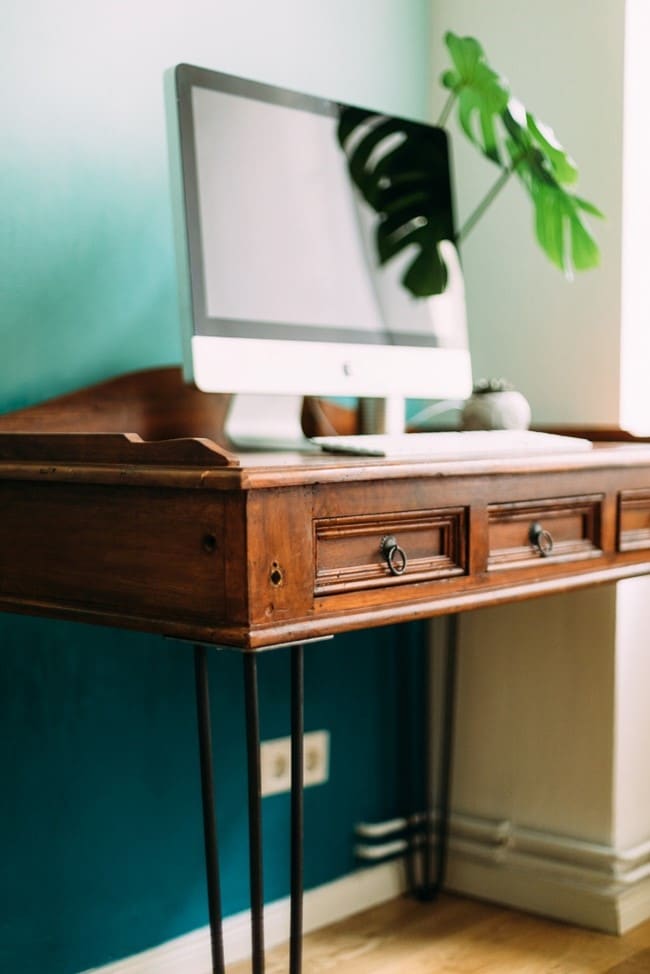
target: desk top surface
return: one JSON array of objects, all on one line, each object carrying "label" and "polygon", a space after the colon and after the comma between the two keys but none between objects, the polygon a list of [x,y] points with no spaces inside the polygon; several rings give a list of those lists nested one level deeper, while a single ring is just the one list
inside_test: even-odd
[{"label": "desk top surface", "polygon": [[235,453],[220,439],[229,397],[205,395],[185,384],[178,368],[163,368],[127,375],[0,417],[0,476],[4,478],[17,474],[55,480],[68,479],[129,483],[157,481],[162,484],[197,485],[219,489],[250,489],[274,485],[432,476],[497,475],[513,472],[597,468],[621,464],[644,465],[650,458],[650,443],[595,443],[593,451],[502,459],[439,461],[350,457],[327,455],[316,448],[301,452],[265,452]]},{"label": "desk top surface", "polygon": [[209,439],[195,437],[150,441],[144,440],[137,434],[91,433],[50,433],[12,431],[0,433],[0,478],[19,476],[30,479],[65,480],[128,484],[156,482],[160,485],[210,488],[215,490],[254,489],[304,484],[430,477],[496,477],[514,473],[533,473],[640,466],[650,463],[650,443],[594,443],[592,450],[495,458],[440,460],[340,456],[325,453],[316,448],[299,452],[281,451],[229,453]]}]

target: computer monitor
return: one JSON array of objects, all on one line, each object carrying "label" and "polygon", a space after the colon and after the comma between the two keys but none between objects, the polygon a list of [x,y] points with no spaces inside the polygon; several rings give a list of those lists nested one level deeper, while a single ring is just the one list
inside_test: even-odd
[{"label": "computer monitor", "polygon": [[[336,136],[339,119],[351,107],[309,95],[181,63],[166,74],[166,98],[179,288],[186,378],[203,391],[270,395],[433,399],[464,398],[470,392],[471,381],[462,272],[455,247],[449,240],[440,244],[449,277],[443,294],[416,299],[401,283],[409,251],[380,266],[373,237],[377,218],[352,184],[345,155]],[[443,173],[442,197],[449,201],[449,226],[453,225],[448,164]],[[447,158],[446,135],[437,129],[437,143]]]}]

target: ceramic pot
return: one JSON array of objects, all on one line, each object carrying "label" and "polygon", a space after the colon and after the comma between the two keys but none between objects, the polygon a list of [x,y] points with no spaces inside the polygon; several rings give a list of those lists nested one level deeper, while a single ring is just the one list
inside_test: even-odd
[{"label": "ceramic pot", "polygon": [[474,393],[466,402],[461,413],[461,424],[463,429],[526,429],[530,426],[531,418],[531,410],[526,398],[519,392],[515,390]]}]

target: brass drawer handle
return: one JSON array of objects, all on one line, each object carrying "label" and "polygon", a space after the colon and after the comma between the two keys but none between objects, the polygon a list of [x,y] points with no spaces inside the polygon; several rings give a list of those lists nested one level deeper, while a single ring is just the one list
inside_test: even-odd
[{"label": "brass drawer handle", "polygon": [[405,572],[408,561],[406,553],[398,544],[395,535],[383,536],[380,542],[380,550],[385,557],[390,571],[394,575],[399,576]]},{"label": "brass drawer handle", "polygon": [[552,553],[554,544],[552,536],[550,532],[542,527],[539,522],[533,522],[530,527],[529,534],[529,539],[531,543],[538,551],[542,557],[546,557]]}]

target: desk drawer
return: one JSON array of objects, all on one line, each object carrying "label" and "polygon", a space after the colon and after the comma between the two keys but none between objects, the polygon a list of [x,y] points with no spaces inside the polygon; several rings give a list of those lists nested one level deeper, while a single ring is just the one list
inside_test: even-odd
[{"label": "desk drawer", "polygon": [[450,577],[465,574],[467,563],[467,513],[463,507],[438,510],[316,519],[315,524],[315,595],[339,593],[352,590],[390,586],[421,580]]},{"label": "desk drawer", "polygon": [[550,563],[593,557],[602,554],[600,536],[602,495],[589,495],[578,497],[560,498],[488,505],[488,572],[543,561]]},{"label": "desk drawer", "polygon": [[650,549],[650,490],[630,490],[620,492],[619,500],[618,550],[622,552],[627,551]]}]

